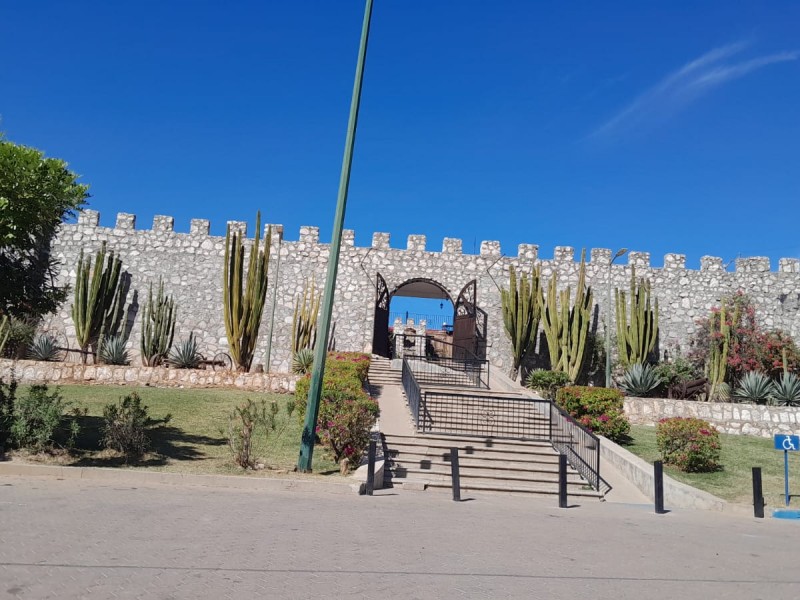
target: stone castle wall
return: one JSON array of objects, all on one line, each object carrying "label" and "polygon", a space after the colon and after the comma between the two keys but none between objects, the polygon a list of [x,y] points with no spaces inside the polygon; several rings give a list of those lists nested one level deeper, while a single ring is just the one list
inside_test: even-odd
[{"label": "stone castle wall", "polygon": [[[576,284],[580,256],[570,247],[555,247],[554,259],[539,259],[537,245],[521,244],[515,257],[502,255],[499,242],[483,241],[478,255],[463,253],[461,240],[445,238],[441,251],[428,249],[425,236],[410,235],[405,249],[391,248],[388,233],[374,233],[371,247],[354,246],[354,231],[344,230],[333,315],[335,345],[338,350],[370,351],[372,346],[376,276],[380,272],[392,291],[415,277],[439,282],[454,302],[463,286],[473,279],[477,280],[477,303],[488,315],[488,356],[496,368],[510,367],[510,347],[502,329],[499,286],[507,285],[509,266],[529,271],[534,262],[541,262],[544,280],[556,275],[561,285]],[[151,229],[136,229],[134,215],[120,213],[113,228],[99,226],[99,213],[86,209],[75,224],[64,224],[53,244],[53,255],[60,264],[59,282],[73,284],[80,250],[93,254],[104,240],[117,253],[130,277],[129,308],[129,346],[137,364],[141,314],[149,286],[163,277],[167,292],[174,295],[179,306],[175,340],[187,337],[192,330],[199,339],[201,351],[209,357],[227,349],[222,314],[222,273],[225,237],[210,236],[208,220],[193,219],[188,233],[175,233],[173,217],[156,216]],[[610,249],[592,249],[587,257],[587,281],[593,286],[600,331],[609,284],[626,289],[634,265],[637,275],[649,277],[660,304],[660,348],[686,347],[697,321],[721,298],[740,289],[752,296],[764,326],[780,328],[800,338],[800,259],[780,259],[777,271],[771,271],[768,258],[737,259],[734,271],[726,271],[721,258],[702,257],[700,271],[685,268],[685,255],[666,254],[663,267],[651,267],[648,252],[630,252],[626,264],[614,264],[609,271]],[[284,240],[282,226],[272,225],[270,280],[255,362],[263,364],[268,343],[274,294],[275,312],[270,371],[288,371],[290,364],[289,350],[294,299],[303,289],[305,278],[314,278],[321,288],[326,275],[329,245],[319,242],[318,227],[301,227],[298,241]],[[53,332],[64,332],[75,347],[69,300],[44,325]],[[228,222],[232,227],[246,232],[246,222]]]}]

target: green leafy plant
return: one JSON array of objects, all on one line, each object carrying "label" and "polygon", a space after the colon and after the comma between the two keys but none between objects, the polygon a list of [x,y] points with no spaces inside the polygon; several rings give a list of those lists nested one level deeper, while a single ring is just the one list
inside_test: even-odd
[{"label": "green leafy plant", "polygon": [[656,373],[662,382],[662,386],[666,389],[668,397],[673,398],[676,391],[681,385],[687,382],[696,380],[701,377],[701,372],[692,362],[681,356],[677,356],[672,360],[659,363],[655,368]]},{"label": "green leafy plant", "polygon": [[51,362],[63,360],[63,351],[60,349],[58,341],[54,336],[44,333],[36,337],[31,344],[28,350],[28,357],[34,360]]},{"label": "green leafy plant", "polygon": [[168,358],[170,366],[181,369],[194,369],[198,367],[202,358],[199,349],[198,343],[192,331],[188,339],[179,341],[174,347]]},{"label": "green leafy plant", "polygon": [[501,289],[501,307],[505,331],[511,343],[513,360],[511,374],[512,379],[516,380],[521,366],[527,355],[533,351],[535,347],[543,303],[541,281],[541,265],[534,268],[529,281],[527,274],[522,273],[518,282],[516,272],[513,266],[510,267],[509,282],[509,290]]},{"label": "green leafy plant", "polygon": [[[103,410],[102,442],[104,447],[124,454],[127,460],[138,460],[146,453],[150,445],[149,431],[156,422],[148,416],[148,407],[142,403],[141,398],[134,392],[121,398],[119,402],[107,404]],[[169,420],[169,416],[165,420]]]},{"label": "green leafy plant", "polygon": [[279,410],[277,402],[273,401],[268,404],[264,399],[257,403],[250,399],[243,404],[235,407],[228,419],[228,443],[234,463],[244,469],[255,468],[257,459],[254,455],[254,439],[260,434],[266,436],[276,428],[276,421]]},{"label": "green leafy plant", "polygon": [[685,472],[708,472],[720,469],[719,463],[721,447],[719,433],[710,423],[701,419],[676,417],[660,420],[657,425],[656,432],[657,446],[665,464],[673,465]]},{"label": "green leafy plant", "polygon": [[103,363],[111,365],[127,365],[129,362],[129,353],[126,348],[125,339],[121,336],[114,335],[104,337],[100,344],[99,353],[99,358]]},{"label": "green leafy plant", "polygon": [[13,317],[8,320],[6,336],[6,340],[4,344],[4,355],[11,358],[24,358],[27,354],[36,332],[36,326],[24,319]]},{"label": "green leafy plant", "polygon": [[107,335],[115,335],[124,309],[125,297],[124,287],[120,285],[121,261],[112,251],[107,253],[106,243],[104,241],[96,255],[93,269],[91,258],[86,258],[82,250],[78,261],[74,300],[71,309],[71,313],[75,328],[76,339],[82,352],[82,360],[86,364],[87,356],[86,352],[90,345],[95,345]]},{"label": "green leafy plant", "polygon": [[0,455],[9,444],[12,438],[12,428],[14,420],[14,408],[16,401],[16,393],[18,385],[17,381],[12,372],[12,376],[9,383],[5,383],[0,377]]},{"label": "green leafy plant", "polygon": [[306,280],[302,294],[295,299],[293,317],[291,345],[294,357],[304,349],[313,349],[316,342],[316,331],[322,293],[316,290],[315,282]]},{"label": "green leafy plant", "polygon": [[541,299],[542,326],[547,340],[551,369],[567,373],[572,382],[576,381],[581,372],[586,350],[592,306],[592,288],[585,285],[585,254],[585,248],[582,253],[574,302],[571,304],[571,286],[557,293],[557,276],[552,276],[549,283],[546,301]]},{"label": "green leafy plant", "polygon": [[650,364],[632,363],[626,370],[619,384],[620,387],[627,395],[639,397],[647,397],[654,390],[659,387],[662,382],[657,370]]},{"label": "green leafy plant", "polygon": [[65,401],[58,388],[48,393],[48,385],[32,385],[24,396],[15,399],[13,420],[11,428],[11,438],[18,447],[28,449],[34,452],[40,452],[51,448],[65,437],[64,445],[71,446],[79,431],[78,423],[74,420],[68,418],[66,414],[71,405],[68,401]]},{"label": "green leafy plant", "polygon": [[527,388],[537,391],[544,397],[551,400],[555,400],[557,390],[569,384],[570,380],[568,374],[561,372],[538,369],[530,372],[527,377],[525,383]]},{"label": "green leafy plant", "polygon": [[763,373],[756,371],[745,372],[734,392],[733,398],[739,401],[750,402],[757,404],[766,404],[772,395],[773,391],[773,384],[771,379]]},{"label": "green leafy plant", "polygon": [[622,442],[627,441],[630,430],[630,424],[624,412],[624,402],[622,393],[617,389],[580,386],[569,386],[558,389],[556,397],[556,403],[578,422],[593,432],[598,433],[616,442]]},{"label": "green leafy plant", "polygon": [[637,282],[634,268],[631,275],[629,298],[629,313],[626,307],[626,293],[615,288],[617,340],[620,362],[625,366],[635,364],[644,363],[654,350],[658,335],[658,302],[656,298],[651,306],[651,286],[650,281],[642,278]]},{"label": "green leafy plant", "polygon": [[173,297],[164,293],[163,280],[159,279],[158,291],[154,297],[152,283],[149,288],[148,299],[143,311],[142,324],[142,333],[140,341],[140,346],[142,361],[145,366],[156,366],[166,359],[173,342],[177,310]]},{"label": "green leafy plant", "polygon": [[248,372],[251,366],[263,312],[268,283],[268,266],[270,255],[271,228],[268,229],[263,247],[260,246],[261,217],[259,212],[256,219],[256,235],[250,251],[246,280],[244,272],[244,259],[245,249],[241,233],[232,232],[229,225],[226,234],[226,238],[223,277],[223,309],[226,334],[231,355],[239,371]]},{"label": "green leafy plant", "polygon": [[773,386],[771,392],[771,402],[776,405],[783,406],[800,406],[800,377],[792,373],[784,372],[778,379],[773,382]]},{"label": "green leafy plant", "polygon": [[314,356],[312,348],[304,348],[294,353],[292,360],[292,372],[296,374],[304,374],[309,373],[313,365]]}]

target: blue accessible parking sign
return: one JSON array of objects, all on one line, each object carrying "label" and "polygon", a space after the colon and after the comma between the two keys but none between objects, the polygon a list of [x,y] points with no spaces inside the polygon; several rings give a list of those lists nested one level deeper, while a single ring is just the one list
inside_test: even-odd
[{"label": "blue accessible parking sign", "polygon": [[800,435],[780,434],[774,434],[774,447],[776,450],[791,451],[800,451]]}]

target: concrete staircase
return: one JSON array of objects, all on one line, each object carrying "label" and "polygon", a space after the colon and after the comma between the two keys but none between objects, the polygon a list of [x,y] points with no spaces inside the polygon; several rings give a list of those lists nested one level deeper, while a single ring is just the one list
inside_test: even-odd
[{"label": "concrete staircase", "polygon": [[[410,415],[402,393],[401,372],[391,369],[391,360],[373,356],[369,374],[369,382],[381,406],[381,422],[386,460],[384,467],[384,484],[410,489],[451,488],[450,448],[459,448],[461,490],[496,492],[553,496],[558,494],[558,454],[549,443],[501,438],[503,423],[521,417],[512,411],[497,410],[489,419],[493,428],[488,436],[415,433],[410,423]],[[432,418],[440,423],[445,422],[457,432],[460,426],[467,432],[478,412],[485,419],[485,410],[480,401],[481,392],[472,388],[422,386],[425,391],[466,394],[476,398],[467,405],[442,397],[431,403]],[[594,490],[570,467],[568,471],[568,495],[601,499],[601,494]],[[533,437],[541,437],[548,427],[548,419],[543,416],[524,417]],[[518,394],[492,390],[492,396],[520,397]]]}]

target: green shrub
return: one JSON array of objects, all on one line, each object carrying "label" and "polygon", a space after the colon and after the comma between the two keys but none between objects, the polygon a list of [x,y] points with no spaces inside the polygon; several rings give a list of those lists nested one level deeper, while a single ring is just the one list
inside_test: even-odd
[{"label": "green shrub", "polygon": [[61,360],[64,352],[60,350],[58,340],[52,335],[44,333],[35,338],[28,349],[28,357],[34,360],[51,362]]},{"label": "green shrub", "polygon": [[646,397],[661,384],[661,380],[657,372],[651,365],[637,363],[629,366],[626,370],[619,384],[620,388],[628,395],[638,397]]},{"label": "green shrub", "polygon": [[122,336],[114,335],[103,338],[99,351],[99,358],[103,363],[111,365],[127,365],[129,362],[129,353],[125,345],[125,341]]},{"label": "green shrub", "polygon": [[28,350],[34,338],[36,330],[36,326],[22,319],[12,317],[8,322],[7,331],[7,337],[3,351],[4,356],[11,358],[23,358],[27,356]]},{"label": "green shrub", "polygon": [[[378,413],[378,404],[364,391],[364,384],[369,368],[370,356],[362,353],[337,353],[328,353],[324,376],[316,432],[321,442],[331,453],[337,463],[347,457],[349,466],[357,466],[369,444],[369,435]],[[297,382],[295,395],[298,415],[302,422],[305,417],[310,379],[309,375]]]},{"label": "green shrub", "polygon": [[273,401],[269,405],[262,399],[258,404],[249,398],[244,404],[236,406],[229,416],[227,437],[230,451],[235,464],[245,469],[255,468],[256,459],[253,452],[253,440],[263,431],[265,436],[276,429],[276,418],[279,410],[277,402]]},{"label": "green shrub", "polygon": [[5,449],[11,440],[12,430],[11,432],[14,419],[14,406],[16,401],[17,379],[12,375],[11,381],[7,385],[0,377],[0,454]]},{"label": "green shrub", "polygon": [[[102,442],[104,447],[124,454],[127,459],[140,459],[150,446],[149,430],[156,422],[148,416],[148,407],[144,405],[137,393],[134,392],[122,398],[118,403],[112,403],[105,406],[103,412],[104,423],[102,431],[103,435]],[[168,416],[165,420],[169,420]]]},{"label": "green shrub", "polygon": [[570,383],[569,376],[563,372],[538,369],[530,372],[527,377],[525,383],[527,388],[537,391],[544,397],[551,400],[555,400],[557,390],[562,387]]},{"label": "green shrub", "polygon": [[185,369],[194,369],[198,367],[202,358],[199,349],[197,341],[192,332],[191,332],[188,339],[177,342],[168,357],[168,364],[174,368]]},{"label": "green shrub", "polygon": [[744,374],[739,383],[733,395],[733,399],[745,402],[751,402],[757,404],[766,404],[769,400],[773,392],[773,384],[771,379],[766,375],[758,371],[749,371]]},{"label": "green shrub", "polygon": [[685,472],[705,472],[714,471],[719,468],[720,450],[720,437],[716,429],[707,422],[701,419],[676,417],[659,420],[656,431],[657,446],[665,463],[675,466]]},{"label": "green shrub", "polygon": [[63,441],[64,445],[71,446],[80,430],[76,421],[68,418],[66,414],[71,405],[68,401],[65,401],[58,388],[48,394],[48,385],[32,385],[25,396],[14,399],[13,418],[11,429],[11,438],[18,447],[28,449],[34,452],[40,452],[46,450]]},{"label": "green shrub", "polygon": [[593,432],[604,436],[616,442],[626,441],[630,430],[630,424],[624,412],[623,403],[623,395],[619,390],[606,388],[578,386],[566,386],[557,391],[556,402],[560,406],[578,422]]}]

